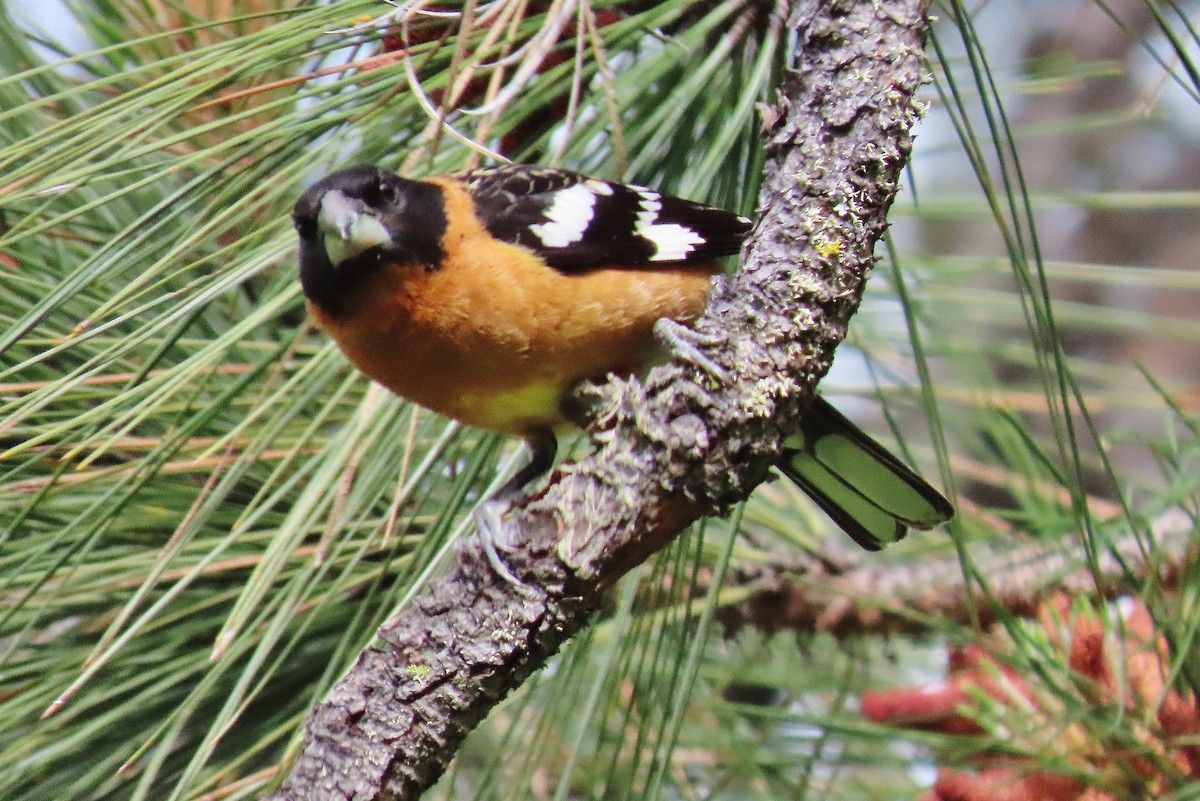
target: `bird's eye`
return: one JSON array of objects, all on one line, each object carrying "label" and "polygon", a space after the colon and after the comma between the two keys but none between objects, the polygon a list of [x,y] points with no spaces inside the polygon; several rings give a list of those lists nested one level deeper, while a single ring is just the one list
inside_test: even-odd
[{"label": "bird's eye", "polygon": [[391,182],[384,180],[379,180],[371,190],[373,205],[388,205],[396,203],[398,199],[398,194],[397,189]]}]

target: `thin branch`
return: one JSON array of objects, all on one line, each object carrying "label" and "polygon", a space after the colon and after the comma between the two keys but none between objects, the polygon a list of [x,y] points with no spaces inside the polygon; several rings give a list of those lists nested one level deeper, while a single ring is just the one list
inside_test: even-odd
[{"label": "thin branch", "polygon": [[729,376],[723,381],[682,360],[655,369],[644,384],[630,380],[591,389],[587,404],[596,453],[560,471],[542,494],[509,515],[505,540],[515,545],[504,559],[527,586],[516,588],[494,575],[475,540],[464,543],[450,569],[380,629],[376,640],[315,710],[291,772],[271,798],[277,801],[416,798],[437,780],[469,730],[586,624],[603,588],[667,543],[694,518],[722,511],[754,490],[778,456],[780,444],[812,399],[861,296],[911,142],[926,20],[922,0],[882,3],[872,0],[800,0],[791,6],[797,62],[787,75],[765,136],[768,158],[758,224],[745,252],[743,270],[715,291],[708,311],[697,327],[705,354]]},{"label": "thin branch", "polygon": [[[1135,590],[1148,578],[1165,588],[1173,588],[1189,559],[1195,558],[1195,520],[1177,508],[1161,516],[1149,527],[1153,549],[1147,554],[1147,538],[1143,532],[1130,532],[1116,539],[1098,558],[1099,574],[1093,572],[1087,553],[1077,544],[1030,542],[1005,548],[990,546],[971,549],[975,578],[967,579],[957,555],[908,561],[900,565],[865,558],[862,553],[782,559],[743,581],[760,589],[745,601],[722,609],[717,618],[731,631],[747,625],[765,631],[825,632],[840,636],[899,634],[927,634],[948,620],[987,627],[1002,613],[1018,617],[1032,617],[1050,592],[1110,599]],[[986,593],[978,577],[986,577]]]}]

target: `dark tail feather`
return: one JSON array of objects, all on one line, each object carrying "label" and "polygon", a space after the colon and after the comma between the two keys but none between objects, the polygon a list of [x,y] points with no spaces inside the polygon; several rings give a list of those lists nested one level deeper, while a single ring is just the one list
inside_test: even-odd
[{"label": "dark tail feather", "polygon": [[864,549],[877,550],[904,537],[909,528],[928,529],[952,519],[954,509],[941,494],[824,400],[819,397],[803,416],[800,432],[787,440],[778,469],[808,494],[844,530]]}]

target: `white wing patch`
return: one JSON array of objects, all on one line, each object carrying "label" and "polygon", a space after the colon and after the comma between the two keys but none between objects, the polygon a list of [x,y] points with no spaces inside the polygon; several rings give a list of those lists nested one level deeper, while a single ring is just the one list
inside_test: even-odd
[{"label": "white wing patch", "polygon": [[546,222],[530,226],[530,230],[536,235],[543,245],[549,248],[563,248],[581,240],[593,218],[596,201],[596,190],[585,183],[580,183],[554,193],[554,200],[545,212]]},{"label": "white wing patch", "polygon": [[656,246],[656,251],[650,261],[676,261],[683,260],[694,250],[696,246],[704,244],[706,240],[694,230],[685,226],[677,224],[656,224],[641,232],[643,236]]},{"label": "white wing patch", "polygon": [[637,233],[655,246],[655,253],[650,257],[650,261],[683,261],[697,246],[705,243],[706,239],[696,231],[686,226],[675,223],[656,223],[662,207],[661,194],[643,187],[633,187],[639,196],[639,207],[636,226]]}]

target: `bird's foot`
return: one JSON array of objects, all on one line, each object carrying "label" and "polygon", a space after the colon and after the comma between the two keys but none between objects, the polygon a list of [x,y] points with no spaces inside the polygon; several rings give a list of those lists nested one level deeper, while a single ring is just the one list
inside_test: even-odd
[{"label": "bird's foot", "polygon": [[529,586],[514,574],[501,555],[501,550],[511,552],[514,548],[504,539],[503,518],[509,507],[509,502],[503,499],[493,498],[481,502],[476,508],[473,516],[477,527],[477,535],[480,539],[487,559],[494,572],[518,590],[524,593],[532,592]]},{"label": "bird's foot", "polygon": [[669,318],[662,318],[655,322],[654,331],[657,338],[671,348],[674,354],[703,370],[718,381],[724,382],[728,380],[729,376],[726,370],[704,354],[700,348],[723,344],[725,340],[724,336],[704,334]]},{"label": "bird's foot", "polygon": [[501,555],[501,551],[513,552],[516,546],[506,538],[503,529],[503,517],[510,509],[514,501],[523,496],[523,490],[532,480],[548,471],[553,464],[557,444],[552,429],[534,429],[527,435],[526,442],[531,454],[530,462],[517,472],[493,495],[476,506],[474,515],[477,531],[489,563],[497,574],[523,594],[531,594],[533,590],[513,573]]}]

